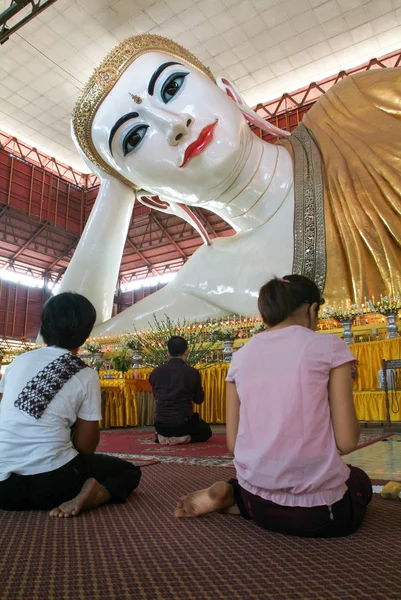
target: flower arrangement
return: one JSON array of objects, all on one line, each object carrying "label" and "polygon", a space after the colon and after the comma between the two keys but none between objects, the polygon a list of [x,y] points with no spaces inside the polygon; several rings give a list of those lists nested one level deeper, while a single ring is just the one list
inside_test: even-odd
[{"label": "flower arrangement", "polygon": [[381,297],[380,301],[375,304],[372,303],[375,312],[385,315],[393,313],[397,315],[401,307],[401,296],[395,296],[392,298],[385,297]]},{"label": "flower arrangement", "polygon": [[361,305],[362,310],[363,314],[371,314],[376,312],[376,308],[374,302],[371,300],[366,300],[366,297],[365,299],[365,303]]},{"label": "flower arrangement", "polygon": [[93,367],[99,374],[99,371],[103,369],[104,363],[104,361],[102,360],[95,360],[93,366]]},{"label": "flower arrangement", "polygon": [[[15,351],[15,356],[18,356],[31,351],[39,348],[41,346],[38,346],[33,344],[31,345],[25,345],[19,348]],[[5,353],[3,349],[3,357]]]},{"label": "flower arrangement", "polygon": [[346,321],[353,321],[359,316],[363,314],[363,311],[355,303],[348,308],[340,307],[335,308],[329,305],[321,311],[321,318],[336,321],[342,323]]},{"label": "flower arrangement", "polygon": [[168,359],[168,352],[167,345],[168,341],[171,337],[176,335],[184,337],[188,343],[188,354],[187,363],[192,366],[202,364],[206,364],[209,360],[214,342],[210,338],[210,324],[206,322],[204,323],[194,323],[185,319],[182,321],[178,320],[175,322],[166,315],[164,320],[160,320],[153,314],[153,322],[149,323],[149,329],[139,334],[136,330],[134,335],[139,336],[142,343],[140,349],[142,362],[142,366],[153,367],[160,365]]},{"label": "flower arrangement", "polygon": [[130,334],[125,334],[120,338],[120,342],[122,346],[132,351],[137,352],[141,350],[144,344],[143,337],[137,333],[128,333]]},{"label": "flower arrangement", "polygon": [[130,356],[127,348],[121,348],[115,352],[112,358],[112,364],[114,369],[123,373],[127,372],[131,368],[131,364],[132,360]]},{"label": "flower arrangement", "polygon": [[82,350],[87,353],[92,354],[99,353],[101,349],[101,344],[97,342],[90,341],[88,342],[82,346]]},{"label": "flower arrangement", "polygon": [[238,329],[225,326],[221,326],[223,327],[218,327],[212,330],[211,335],[213,342],[220,341],[233,341],[238,338],[240,333]]},{"label": "flower arrangement", "polygon": [[266,324],[263,322],[259,322],[261,323],[256,323],[255,325],[251,330],[250,328],[250,333],[252,336],[267,330],[268,329]]}]

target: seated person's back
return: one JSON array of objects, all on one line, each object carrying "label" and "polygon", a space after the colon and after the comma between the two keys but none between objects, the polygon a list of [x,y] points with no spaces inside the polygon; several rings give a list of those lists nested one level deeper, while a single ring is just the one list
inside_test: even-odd
[{"label": "seated person's back", "polygon": [[155,425],[156,431],[161,438],[182,438],[182,444],[188,441],[197,442],[205,441],[211,437],[211,430],[208,424],[199,417],[198,413],[193,413],[193,403],[200,405],[204,400],[204,395],[198,370],[185,363],[188,355],[188,345],[185,339],[180,336],[174,336],[168,341],[169,360],[153,370],[149,378],[155,399]]},{"label": "seated person's back", "polygon": [[102,417],[99,376],[78,357],[78,350],[88,337],[96,320],[96,312],[89,300],[78,294],[66,292],[49,298],[41,314],[41,334],[46,346],[18,357],[7,369],[0,383],[0,509],[9,510],[51,509],[50,516],[63,517],[77,516],[80,511],[99,506],[111,500],[124,501],[138,484],[141,476],[140,470],[130,462],[94,453],[99,441],[99,421]]},{"label": "seated person's back", "polygon": [[91,422],[101,419],[99,378],[96,371],[88,368],[79,370],[63,385],[40,417],[34,416],[29,407],[29,399],[25,402],[27,406],[14,403],[28,383],[37,378],[38,374],[54,362],[67,354],[66,349],[55,346],[46,346],[17,357],[8,367],[1,383],[1,390],[4,394],[1,401],[0,432],[0,481],[6,480],[12,472],[27,475],[42,473],[57,469],[75,458],[78,453],[71,440],[71,428],[78,418]]},{"label": "seated person's back", "polygon": [[353,405],[351,367],[355,359],[346,344],[336,336],[315,333],[319,307],[324,301],[316,284],[305,277],[296,274],[270,280],[260,290],[258,305],[262,317],[269,329],[255,336],[233,356],[227,378],[227,447],[233,452],[237,478],[226,482],[218,482],[208,489],[190,494],[179,501],[175,514],[179,517],[197,516],[214,511],[237,513],[269,530],[308,537],[335,537],[353,533],[361,524],[372,495],[371,483],[366,473],[355,467],[346,465],[338,452],[348,453],[355,449],[359,438],[359,426]]},{"label": "seated person's back", "polygon": [[305,327],[295,325],[258,334],[239,352],[234,355],[227,380],[234,382],[241,401],[238,431],[235,447],[235,463],[239,482],[244,489],[282,505],[311,506],[334,503],[342,498],[347,489],[345,483],[349,476],[349,469],[339,455],[331,421],[328,394],[330,371],[353,360],[353,356],[342,340],[336,336],[318,334]]},{"label": "seated person's back", "polygon": [[155,420],[166,423],[171,422],[179,422],[191,417],[193,413],[193,403],[200,404],[205,397],[200,382],[199,372],[194,368],[186,364],[182,358],[173,358],[153,370],[150,380],[156,401]]}]

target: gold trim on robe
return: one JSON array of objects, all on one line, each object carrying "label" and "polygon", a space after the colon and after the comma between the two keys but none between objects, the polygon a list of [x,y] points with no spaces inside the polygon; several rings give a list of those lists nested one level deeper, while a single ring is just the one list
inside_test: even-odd
[{"label": "gold trim on robe", "polygon": [[294,169],[294,195],[295,199],[294,210],[294,255],[292,272],[306,276],[316,283],[322,294],[325,287],[326,269],[326,245],[324,211],[324,195],[322,161],[319,148],[310,131],[301,123],[283,143],[292,154]]}]

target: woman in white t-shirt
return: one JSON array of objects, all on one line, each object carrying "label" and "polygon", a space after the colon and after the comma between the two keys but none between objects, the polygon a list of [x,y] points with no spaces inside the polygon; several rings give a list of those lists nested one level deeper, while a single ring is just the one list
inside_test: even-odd
[{"label": "woman in white t-shirt", "polygon": [[138,486],[141,475],[140,469],[127,461],[95,453],[99,440],[99,421],[101,417],[101,398],[98,374],[77,357],[78,349],[89,336],[96,319],[95,307],[84,297],[74,293],[63,293],[51,298],[42,310],[41,333],[46,346],[20,356],[8,367],[0,384],[0,509],[13,511],[35,509],[50,510],[50,516],[65,517],[76,516],[80,511],[96,507],[109,501],[125,501],[129,494]]}]

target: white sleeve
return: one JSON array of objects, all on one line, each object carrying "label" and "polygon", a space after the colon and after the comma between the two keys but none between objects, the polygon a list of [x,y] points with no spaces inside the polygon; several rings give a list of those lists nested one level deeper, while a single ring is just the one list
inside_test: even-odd
[{"label": "white sleeve", "polygon": [[87,421],[96,421],[101,420],[102,416],[101,409],[101,395],[99,378],[97,372],[94,370],[89,368],[84,370],[86,378],[83,383],[84,389],[84,397],[78,412],[77,417]]},{"label": "white sleeve", "polygon": [[0,394],[3,394],[4,392],[6,380],[6,375],[8,368],[7,366],[7,368],[3,374],[3,375],[0,381]]}]

